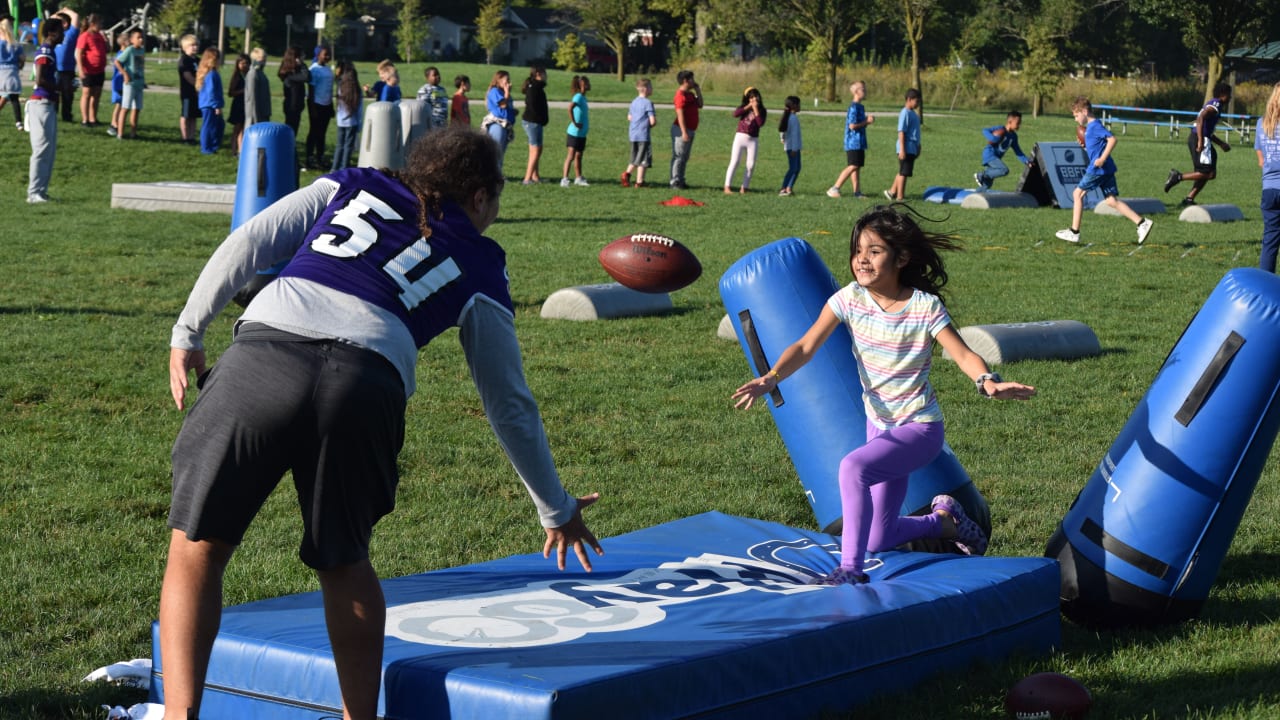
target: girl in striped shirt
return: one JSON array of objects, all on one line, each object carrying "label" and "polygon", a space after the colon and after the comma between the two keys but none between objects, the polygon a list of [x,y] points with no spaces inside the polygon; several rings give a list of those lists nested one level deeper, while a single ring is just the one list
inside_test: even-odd
[{"label": "girl in striped shirt", "polygon": [[910,473],[931,463],[943,446],[943,417],[928,379],[935,339],[988,398],[1027,399],[1035,394],[1035,387],[1004,381],[965,342],[953,326],[940,294],[948,278],[938,251],[959,249],[953,237],[924,232],[911,217],[897,211],[896,206],[877,206],[858,219],[851,235],[851,267],[855,281],[831,296],[818,319],[799,340],[786,349],[767,373],[744,384],[733,395],[738,407],[747,408],[804,365],[842,322],[850,331],[863,387],[867,443],[843,458],[838,472],[845,532],[841,536],[841,565],[816,583],[831,585],[868,583],[863,567],[866,551],[880,552],[920,538],[949,538],[965,554],[984,554],[988,540],[955,499],[943,494],[932,499],[933,513],[922,517],[899,516]]}]

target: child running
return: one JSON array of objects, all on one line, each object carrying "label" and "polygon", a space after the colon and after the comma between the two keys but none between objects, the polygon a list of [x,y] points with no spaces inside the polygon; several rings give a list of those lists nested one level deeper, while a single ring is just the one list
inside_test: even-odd
[{"label": "child running", "polygon": [[338,62],[335,72],[335,105],[337,134],[331,172],[335,172],[347,168],[353,155],[361,128],[362,102],[361,87],[356,69],[350,61],[343,60]]},{"label": "child running", "polygon": [[840,188],[846,180],[850,182],[854,198],[864,198],[860,185],[860,169],[865,163],[865,153],[867,145],[866,127],[874,122],[874,116],[867,114],[862,102],[866,94],[866,87],[864,81],[854,81],[849,88],[852,100],[846,112],[844,138],[844,146],[847,164],[838,177],[836,182],[827,192],[828,197],[837,198],[841,197]]},{"label": "child running", "polygon": [[1097,189],[1103,194],[1105,202],[1137,226],[1137,243],[1142,244],[1150,233],[1154,222],[1140,216],[1126,203],[1118,198],[1119,192],[1115,177],[1117,167],[1111,155],[1117,141],[1114,135],[1093,115],[1091,102],[1085,97],[1077,97],[1072,106],[1073,117],[1078,125],[1085,126],[1085,149],[1088,159],[1085,173],[1073,191],[1073,206],[1072,227],[1056,232],[1056,238],[1073,243],[1079,243],[1084,198],[1092,189]]},{"label": "child running", "polygon": [[793,186],[801,169],[801,157],[802,141],[799,118],[797,117],[800,107],[800,99],[796,96],[788,96],[785,101],[784,112],[779,124],[779,131],[783,148],[788,160],[788,168],[783,180],[779,196],[791,196],[793,192]]},{"label": "child running", "polygon": [[980,193],[992,188],[994,180],[1009,174],[1009,169],[1002,158],[1011,148],[1016,156],[1024,165],[1031,165],[1032,161],[1026,156],[1019,145],[1017,133],[1020,128],[1022,116],[1018,110],[1012,110],[1007,113],[1004,124],[982,129],[986,143],[982,154],[983,170],[975,174],[974,178]]},{"label": "child running", "polygon": [[621,177],[621,186],[626,187],[632,184],[630,179],[633,169],[636,173],[636,180],[634,186],[638,188],[645,186],[645,172],[652,164],[651,130],[656,124],[656,112],[650,97],[652,93],[652,84],[649,78],[641,78],[636,85],[638,95],[631,103],[628,113],[629,135],[631,146],[630,162]]},{"label": "child running", "polygon": [[1192,158],[1193,172],[1182,173],[1172,168],[1163,188],[1167,194],[1175,185],[1185,180],[1193,182],[1193,186],[1181,203],[1182,206],[1196,205],[1196,198],[1209,181],[1216,178],[1217,154],[1214,145],[1220,147],[1224,153],[1232,149],[1228,143],[1217,137],[1215,133],[1216,127],[1221,118],[1222,107],[1229,102],[1232,95],[1232,88],[1227,82],[1219,82],[1214,86],[1212,99],[1204,105],[1198,114],[1188,140],[1188,149]]},{"label": "child running", "polygon": [[932,498],[933,513],[919,518],[899,516],[910,473],[928,464],[941,450],[944,438],[942,414],[929,377],[935,339],[975,383],[979,393],[987,398],[1026,399],[1035,395],[1035,387],[1004,381],[970,348],[954,328],[940,293],[948,278],[938,251],[959,249],[952,236],[924,232],[915,221],[892,206],[877,206],[862,216],[854,226],[850,243],[851,267],[855,280],[832,296],[811,328],[782,353],[767,373],[742,385],[732,394],[738,408],[748,408],[808,362],[836,328],[843,322],[851,333],[863,389],[867,443],[842,459],[838,473],[845,532],[841,536],[841,563],[835,571],[813,583],[827,585],[858,584],[870,581],[863,570],[866,551],[880,552],[922,537],[950,539],[965,554],[984,554],[988,540],[955,499],[943,494]]},{"label": "child running", "polygon": [[222,115],[224,102],[222,82],[218,68],[221,63],[221,55],[216,47],[209,47],[204,50],[196,71],[194,85],[196,89],[198,106],[202,114],[202,121],[199,140],[202,154],[212,154],[217,152],[221,143],[225,127],[225,121]]}]

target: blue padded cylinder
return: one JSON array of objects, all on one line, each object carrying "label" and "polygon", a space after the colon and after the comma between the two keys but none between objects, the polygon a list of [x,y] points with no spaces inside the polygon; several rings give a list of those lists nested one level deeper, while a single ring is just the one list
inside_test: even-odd
[{"label": "blue padded cylinder", "polygon": [[1148,390],[1049,541],[1045,555],[1059,559],[1062,571],[1062,604],[1065,615],[1082,624],[1105,627],[1168,624],[1196,616],[1205,601],[1275,440],[1280,419],[1275,400],[1280,382],[1280,278],[1257,269],[1245,268],[1228,271],[1183,333]]},{"label": "blue padded cylinder", "polygon": [[[770,394],[768,405],[819,524],[826,533],[839,534],[842,530],[842,516],[837,474],[840,459],[866,442],[865,417],[860,378],[849,332],[841,325],[808,363]],[[786,238],[757,249],[732,265],[720,279],[720,294],[754,376],[763,374],[789,345],[796,341],[818,317],[828,298],[841,288],[813,247],[802,239]],[[928,510],[934,494],[951,493],[989,536],[990,514],[987,504],[946,444],[943,451],[927,466],[912,474],[902,513],[913,514]]]},{"label": "blue padded cylinder", "polygon": [[[231,226],[233,231],[256,214],[299,187],[295,153],[295,137],[291,128],[281,123],[263,122],[245,128],[240,155]],[[234,301],[242,306],[247,305],[258,292],[277,276],[282,266],[261,271],[235,296]]]}]

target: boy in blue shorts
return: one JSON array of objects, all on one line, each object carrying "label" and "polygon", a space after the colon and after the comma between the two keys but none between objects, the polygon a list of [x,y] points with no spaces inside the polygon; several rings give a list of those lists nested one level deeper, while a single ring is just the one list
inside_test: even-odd
[{"label": "boy in blue shorts", "polygon": [[[117,69],[113,75],[111,83],[112,116],[110,125],[107,130],[107,134],[113,137],[117,136],[123,112],[122,106],[124,83],[124,73]],[[129,45],[129,33],[118,33],[116,37],[117,49],[117,58]]]},{"label": "boy in blue shorts", "polygon": [[918,89],[911,88],[906,92],[904,106],[899,115],[896,150],[899,162],[899,170],[890,189],[883,192],[885,197],[891,201],[899,201],[904,199],[907,179],[913,175],[914,163],[921,151],[921,128],[920,117],[917,112],[922,96]]},{"label": "boy in blue shorts", "polygon": [[862,102],[866,94],[866,87],[864,81],[855,81],[850,86],[851,102],[846,112],[844,138],[844,146],[847,164],[838,177],[836,182],[826,193],[828,197],[839,198],[841,186],[848,180],[853,191],[853,197],[858,198],[864,197],[860,187],[860,169],[865,163],[865,153],[867,146],[866,127],[874,122],[874,116],[867,114]]},{"label": "boy in blue shorts", "polygon": [[982,129],[987,143],[982,156],[983,170],[975,174],[974,178],[978,185],[978,192],[989,190],[992,186],[995,179],[1009,174],[1009,169],[1002,158],[1011,148],[1016,156],[1025,166],[1032,163],[1019,146],[1017,133],[1020,128],[1022,114],[1015,109],[1008,112],[1004,124]]},{"label": "boy in blue shorts", "polygon": [[1150,219],[1144,219],[1118,197],[1119,193],[1115,178],[1116,164],[1110,156],[1117,142],[1115,136],[1093,115],[1091,102],[1085,97],[1077,97],[1072,106],[1072,114],[1078,125],[1085,126],[1085,149],[1088,159],[1087,169],[1073,193],[1073,215],[1071,228],[1058,231],[1056,237],[1065,241],[1075,243],[1079,242],[1084,197],[1095,188],[1101,191],[1105,202],[1137,226],[1137,240],[1139,244],[1143,243],[1151,231],[1153,223]]},{"label": "boy in blue shorts", "polygon": [[630,162],[621,177],[621,186],[629,187],[631,172],[635,170],[636,176],[635,188],[644,187],[646,169],[652,166],[651,130],[656,124],[656,115],[654,105],[649,98],[652,93],[652,84],[648,78],[642,78],[637,83],[636,87],[638,95],[631,103],[628,114],[629,130],[629,139],[631,143],[631,151]]}]

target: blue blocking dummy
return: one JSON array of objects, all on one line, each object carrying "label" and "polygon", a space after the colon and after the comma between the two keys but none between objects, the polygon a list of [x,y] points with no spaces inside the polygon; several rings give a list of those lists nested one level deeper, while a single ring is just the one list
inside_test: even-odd
[{"label": "blue blocking dummy", "polygon": [[[245,129],[241,148],[231,226],[232,232],[255,215],[286,195],[298,189],[299,184],[295,156],[295,139],[293,131],[285,124],[265,122],[251,125]],[[277,276],[284,264],[259,272],[251,282],[235,296],[234,301],[243,306],[247,305],[258,292]]]},{"label": "blue blocking dummy", "polygon": [[[866,443],[866,420],[859,374],[849,332],[842,324],[808,363],[787,379],[767,398],[769,407],[820,526],[828,534],[839,534],[843,526],[837,474],[841,458]],[[733,264],[719,280],[722,299],[754,376],[764,375],[787,347],[801,337],[820,314],[829,297],[841,288],[813,247],[799,238],[786,238],[757,249]],[[934,462],[912,474],[902,511],[905,515],[929,512],[933,496],[944,492],[958,499],[969,516],[990,536],[990,508],[946,444]],[[935,548],[912,545],[913,549],[926,550]]]},{"label": "blue blocking dummy", "polygon": [[1082,624],[1105,627],[1166,624],[1194,617],[1204,603],[1275,440],[1280,419],[1276,401],[1280,373],[1280,278],[1257,269],[1241,268],[1227,273],[1173,348],[1151,386],[1050,539],[1045,555],[1059,559],[1062,576],[1061,598],[1064,614]]}]

